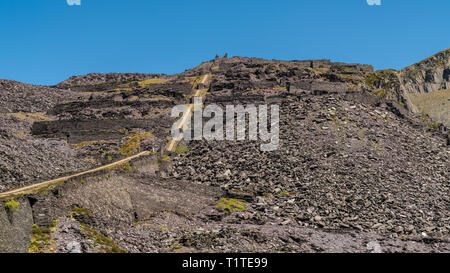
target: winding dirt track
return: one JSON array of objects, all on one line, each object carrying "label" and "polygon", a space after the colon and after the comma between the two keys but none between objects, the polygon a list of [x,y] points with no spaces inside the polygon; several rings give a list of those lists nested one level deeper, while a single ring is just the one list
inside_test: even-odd
[{"label": "winding dirt track", "polygon": [[100,167],[78,173],[68,176],[62,177],[55,179],[42,182],[27,186],[0,193],[0,199],[4,198],[13,197],[18,195],[29,194],[44,187],[55,185],[62,182],[66,181],[69,179],[81,176],[87,174],[92,173],[114,167],[121,165],[134,159],[140,157],[153,153],[149,151],[145,151],[129,157],[128,157],[110,164],[105,165]]}]

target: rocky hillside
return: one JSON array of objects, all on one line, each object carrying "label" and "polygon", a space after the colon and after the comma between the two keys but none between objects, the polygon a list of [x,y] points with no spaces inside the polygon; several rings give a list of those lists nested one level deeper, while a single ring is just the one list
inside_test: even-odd
[{"label": "rocky hillside", "polygon": [[413,113],[424,115],[428,117],[434,122],[445,124],[448,128],[450,125],[450,63],[450,48],[436,54],[422,61],[405,68],[399,71],[391,70],[387,70],[375,71],[367,76],[366,81],[376,95],[390,99],[399,103]]},{"label": "rocky hillside", "polygon": [[441,90],[450,89],[450,48],[440,52],[424,60],[405,68],[400,71],[401,82],[406,92],[411,93],[426,93]]},{"label": "rocky hillside", "polygon": [[[177,75],[149,74],[93,74],[73,77],[53,87],[34,86],[8,81],[0,82],[0,192],[104,165],[143,151],[151,151],[150,155],[138,158],[124,164],[70,179],[66,182],[23,195],[3,198],[0,210],[0,228],[0,251],[59,252],[408,252],[450,252],[450,168],[450,141],[446,125],[447,97],[449,60],[447,50],[401,71],[390,70],[374,71],[371,65],[335,63],[328,60],[282,61],[240,57],[214,59]],[[174,105],[189,103],[195,90],[206,90],[205,104],[277,104],[280,108],[280,143],[277,151],[261,152],[258,141],[183,141],[174,153],[165,152],[165,148],[174,119],[169,116]],[[208,83],[201,83],[203,75],[210,75]]]}]

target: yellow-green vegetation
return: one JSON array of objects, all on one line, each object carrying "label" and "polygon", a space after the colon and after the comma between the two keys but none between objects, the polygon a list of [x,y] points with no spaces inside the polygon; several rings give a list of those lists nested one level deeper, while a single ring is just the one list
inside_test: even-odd
[{"label": "yellow-green vegetation", "polygon": [[101,140],[97,141],[86,141],[75,144],[73,144],[73,148],[74,147],[77,149],[81,149],[86,146],[93,144],[100,143],[105,143],[105,141]]},{"label": "yellow-green vegetation", "polygon": [[186,152],[188,149],[188,147],[180,143],[179,143],[176,148],[175,151],[178,154],[182,154],[186,153]]},{"label": "yellow-green vegetation", "polygon": [[273,90],[282,91],[286,90],[286,86],[277,86],[273,88],[275,89]]},{"label": "yellow-green vegetation", "polygon": [[435,130],[437,130],[439,127],[439,123],[438,122],[434,122],[432,125],[432,129]]},{"label": "yellow-green vegetation", "polygon": [[393,82],[390,80],[396,79],[397,77],[396,71],[392,69],[387,69],[389,70],[380,70],[373,72],[367,76],[366,76],[365,80],[367,85],[371,87],[374,87],[377,81],[386,82],[387,88],[392,87]]},{"label": "yellow-green vegetation", "polygon": [[152,84],[158,84],[170,81],[170,79],[166,79],[154,78],[156,79],[151,79],[140,81],[134,81],[127,83],[122,84],[118,86],[118,87],[107,91],[131,91],[137,89],[138,87],[143,88],[148,86]]},{"label": "yellow-green vegetation", "polygon": [[378,90],[377,90],[373,92],[377,97],[381,98],[385,98],[387,94],[387,91],[384,89],[380,89]]},{"label": "yellow-green vegetation", "polygon": [[71,216],[75,214],[80,215],[91,215],[91,213],[88,209],[77,207],[73,207],[71,212],[69,213]]},{"label": "yellow-green vegetation", "polygon": [[112,92],[117,91],[131,91],[134,89],[131,87],[122,85],[118,87],[107,91],[110,91],[108,92],[114,91]]},{"label": "yellow-green vegetation", "polygon": [[29,136],[29,132],[22,131],[14,134],[13,135],[13,136],[19,139],[24,139],[28,134]]},{"label": "yellow-green vegetation", "polygon": [[187,76],[186,81],[190,82],[193,89],[195,89],[200,82],[201,84],[201,82],[203,79],[205,75],[199,75],[201,76],[188,77]]},{"label": "yellow-green vegetation", "polygon": [[126,251],[122,249],[113,241],[107,237],[86,225],[81,224],[80,226],[82,231],[84,231],[89,239],[93,240],[95,244],[95,248],[98,252],[109,253],[126,253]]},{"label": "yellow-green vegetation", "polygon": [[54,253],[53,244],[51,236],[52,233],[56,228],[57,221],[53,221],[50,227],[50,228],[39,227],[35,224],[33,225],[32,230],[30,245],[28,249],[29,254],[30,253]]},{"label": "yellow-green vegetation", "polygon": [[133,168],[130,163],[131,162],[125,162],[127,163],[123,164],[122,169],[126,172],[132,171],[133,169]]},{"label": "yellow-green vegetation", "polygon": [[384,149],[382,145],[382,144],[377,141],[373,140],[371,140],[371,145],[374,150],[378,153],[383,153]]},{"label": "yellow-green vegetation", "polygon": [[221,208],[227,213],[245,211],[246,209],[246,202],[243,200],[228,198],[221,198],[219,202],[217,203],[216,207]]},{"label": "yellow-green vegetation", "polygon": [[96,163],[96,160],[94,158],[90,157],[86,157],[85,159],[84,157],[84,160],[89,162],[92,163]]},{"label": "yellow-green vegetation", "polygon": [[154,137],[151,133],[147,132],[143,133],[137,133],[130,136],[129,137],[128,141],[121,147],[119,152],[123,155],[129,155],[133,153],[139,148],[141,140]]},{"label": "yellow-green vegetation", "polygon": [[[411,102],[417,107],[419,111],[428,116],[436,122],[441,123],[445,125],[450,127],[450,89],[445,90],[435,91],[427,93],[413,94],[410,95]],[[431,124],[431,127],[439,125]]]},{"label": "yellow-green vegetation", "polygon": [[264,195],[269,196],[274,196],[272,195],[281,196],[291,196],[293,197],[299,195],[299,192],[294,192],[280,191],[282,192],[274,193],[275,194],[269,193],[264,193]]},{"label": "yellow-green vegetation", "polygon": [[373,72],[365,77],[365,81],[368,86],[372,88],[378,88],[374,93],[379,97],[383,98],[387,98],[391,99],[396,100],[395,96],[389,91],[394,89],[399,86],[399,82],[397,70],[389,69],[387,70],[381,70]]},{"label": "yellow-green vegetation", "polygon": [[309,67],[306,69],[314,74],[314,75],[319,76],[323,75],[324,73],[325,72],[318,70],[320,69],[316,69]]},{"label": "yellow-green vegetation", "polygon": [[164,83],[170,80],[171,79],[161,79],[157,78],[155,79],[151,79],[140,81],[138,83],[141,87],[145,87],[152,84],[157,84]]},{"label": "yellow-green vegetation", "polygon": [[41,112],[32,112],[34,113],[28,112],[19,112],[15,113],[10,113],[6,115],[13,116],[22,120],[25,120],[31,123],[35,122],[44,121],[48,121],[52,120],[51,118],[45,115],[45,113]]},{"label": "yellow-green vegetation", "polygon": [[167,155],[163,156],[162,158],[158,158],[157,161],[159,163],[161,163],[165,161],[169,161],[170,159],[171,158]]},{"label": "yellow-green vegetation", "polygon": [[172,250],[176,250],[181,249],[182,245],[179,243],[175,243],[169,248]]},{"label": "yellow-green vegetation", "polygon": [[8,212],[12,212],[17,211],[20,207],[20,203],[14,200],[12,200],[6,203],[5,204],[5,208]]}]

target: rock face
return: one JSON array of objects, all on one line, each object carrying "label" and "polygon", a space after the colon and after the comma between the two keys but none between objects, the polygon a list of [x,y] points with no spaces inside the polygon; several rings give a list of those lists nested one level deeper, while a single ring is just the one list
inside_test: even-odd
[{"label": "rock face", "polygon": [[450,124],[450,112],[448,102],[450,99],[450,48],[436,54],[422,61],[405,68],[399,71],[391,70],[383,70],[370,73],[366,76],[366,82],[373,92],[379,96],[385,98],[395,101],[405,107],[410,111],[416,114],[428,115],[434,122],[441,123],[448,127]]},{"label": "rock face", "polygon": [[[448,94],[437,90],[449,87],[449,59],[447,50],[403,70],[374,71],[371,65],[336,63],[326,60],[282,61],[240,57],[218,57],[177,75],[149,74],[93,74],[73,77],[53,87],[33,86],[5,80],[0,81],[0,192],[104,165],[145,150],[154,152],[125,164],[72,179],[62,184],[16,199],[21,205],[13,213],[6,204],[12,197],[0,202],[0,252],[32,252],[255,252],[450,252],[449,179],[450,143],[441,101]],[[261,141],[183,141],[175,153],[163,152],[175,119],[170,117],[174,105],[190,103],[194,89],[207,91],[204,103],[220,105],[277,104],[280,108],[280,142],[277,150],[265,153],[260,150]],[[429,110],[431,105],[441,105],[436,113]],[[201,81],[206,74],[212,76],[206,84]],[[433,95],[424,99],[423,93]]]},{"label": "rock face", "polygon": [[0,202],[0,253],[19,253],[26,252],[29,246],[30,242],[31,231],[33,223],[32,211],[29,202],[25,197],[18,200],[18,208],[7,208],[6,202]]},{"label": "rock face", "polygon": [[424,93],[442,90],[450,89],[450,49],[447,49],[436,54],[420,62],[403,69],[400,72],[401,83],[406,92],[413,93]]}]

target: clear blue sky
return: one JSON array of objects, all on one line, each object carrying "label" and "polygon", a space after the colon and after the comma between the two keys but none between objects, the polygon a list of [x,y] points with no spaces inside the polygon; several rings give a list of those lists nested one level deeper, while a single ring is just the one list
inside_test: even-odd
[{"label": "clear blue sky", "polygon": [[365,0],[280,0],[276,1],[262,0],[163,0],[81,0],[81,6],[69,6],[65,0],[0,0],[0,77],[35,84],[55,84],[73,75],[80,75],[92,72],[114,72],[177,73],[226,52],[231,56],[242,56],[289,60],[294,59],[331,59],[335,61],[368,63],[374,65],[376,69],[393,68],[398,69],[418,61],[450,46],[450,0],[382,0],[382,6],[369,6]]}]

